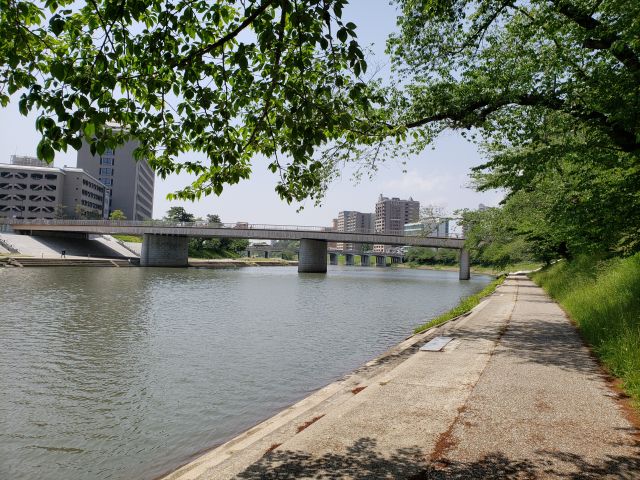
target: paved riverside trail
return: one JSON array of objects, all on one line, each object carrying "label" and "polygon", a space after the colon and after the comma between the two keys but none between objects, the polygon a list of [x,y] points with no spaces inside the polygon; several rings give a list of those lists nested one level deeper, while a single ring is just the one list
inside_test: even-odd
[{"label": "paved riverside trail", "polygon": [[[626,417],[615,394],[559,306],[525,276],[510,276],[496,292],[474,309],[473,314],[407,340],[396,352],[329,386],[166,477],[172,480],[241,478],[248,479],[351,478],[355,479],[538,478],[640,478],[640,445],[638,432]],[[416,347],[437,334],[456,337],[442,352],[419,352]]]}]

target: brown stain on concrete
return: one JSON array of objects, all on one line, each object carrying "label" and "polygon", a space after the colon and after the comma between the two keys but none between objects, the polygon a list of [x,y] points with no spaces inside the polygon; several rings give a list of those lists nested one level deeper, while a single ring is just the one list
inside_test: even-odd
[{"label": "brown stain on concrete", "polygon": [[352,394],[356,395],[368,387],[366,386],[360,386],[356,387],[351,390]]},{"label": "brown stain on concrete", "polygon": [[280,446],[283,444],[281,443],[274,443],[265,451],[264,456],[268,455]]},{"label": "brown stain on concrete", "polygon": [[326,415],[324,414],[317,416],[306,422],[305,422],[297,427],[297,432],[295,433],[300,433],[311,425],[319,420]]},{"label": "brown stain on concrete", "polygon": [[439,436],[434,448],[430,455],[429,461],[437,465],[443,463],[448,452],[457,445],[458,441],[453,435],[453,431],[460,417],[466,409],[466,405],[463,405],[458,408],[458,414],[447,430]]}]

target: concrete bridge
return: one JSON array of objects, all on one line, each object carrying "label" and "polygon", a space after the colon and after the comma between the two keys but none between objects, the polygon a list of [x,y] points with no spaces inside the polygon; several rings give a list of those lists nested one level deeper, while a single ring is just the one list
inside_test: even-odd
[{"label": "concrete bridge", "polygon": [[143,236],[141,266],[183,267],[188,265],[188,237],[239,238],[273,240],[300,240],[298,272],[327,273],[327,242],[336,242],[363,244],[379,244],[393,246],[412,246],[460,249],[460,279],[470,279],[469,254],[464,248],[464,238],[405,236],[403,232],[382,233],[373,231],[341,232],[332,231],[325,227],[278,225],[251,224],[243,222],[233,223],[210,223],[203,222],[181,223],[153,220],[143,221],[89,220],[35,220],[7,219],[3,222],[9,224],[15,232],[29,234],[118,234]]},{"label": "concrete bridge", "polygon": [[339,255],[343,255],[345,259],[345,265],[350,266],[356,265],[356,256],[360,257],[360,266],[370,266],[372,257],[376,259],[375,263],[377,267],[382,267],[386,266],[386,259],[390,258],[392,264],[400,264],[403,260],[403,255],[398,253],[384,252],[375,252],[369,251],[361,252],[344,250],[328,250],[330,265],[338,265],[338,259]]}]

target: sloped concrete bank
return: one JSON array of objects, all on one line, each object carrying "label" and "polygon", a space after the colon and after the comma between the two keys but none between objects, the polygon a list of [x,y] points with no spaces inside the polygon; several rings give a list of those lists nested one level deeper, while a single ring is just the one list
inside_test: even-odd
[{"label": "sloped concrete bank", "polygon": [[137,265],[139,259],[105,258],[80,258],[76,257],[62,258],[44,258],[22,257],[14,257],[10,256],[8,257],[0,258],[0,267],[76,267],[80,266],[85,267],[131,267]]},{"label": "sloped concrete bank", "polygon": [[[640,469],[640,452],[636,427],[625,417],[622,405],[561,309],[525,276],[511,276],[489,297],[484,300],[468,315],[413,336],[341,380],[327,386],[271,418],[167,475],[164,480],[210,479],[391,478],[633,478]],[[419,351],[419,347],[435,336],[454,337],[440,352]]]}]

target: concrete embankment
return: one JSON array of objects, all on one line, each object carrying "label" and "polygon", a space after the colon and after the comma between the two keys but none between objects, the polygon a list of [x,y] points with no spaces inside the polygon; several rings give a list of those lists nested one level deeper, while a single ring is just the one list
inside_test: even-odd
[{"label": "concrete embankment", "polygon": [[[168,475],[165,480],[208,479],[397,478],[636,478],[640,468],[640,446],[634,418],[617,392],[612,387],[559,306],[524,276],[512,276],[467,316],[412,337],[378,359]],[[454,337],[441,351],[421,351],[417,348],[435,336]]]},{"label": "concrete embankment", "polygon": [[16,257],[8,256],[0,259],[0,267],[50,267],[55,266],[76,267],[80,266],[99,267],[128,267],[135,266],[137,263],[124,259],[87,258],[46,258]]},{"label": "concrete embankment", "polygon": [[244,267],[267,266],[296,266],[299,262],[277,259],[253,261],[250,259],[189,259],[189,267],[206,268],[235,268]]},{"label": "concrete embankment", "polygon": [[0,242],[9,252],[37,258],[60,258],[63,249],[67,257],[85,258],[89,257],[112,258],[131,258],[137,255],[109,236],[100,236],[89,239],[54,237],[21,235],[8,233],[0,233]]}]

